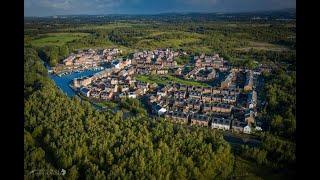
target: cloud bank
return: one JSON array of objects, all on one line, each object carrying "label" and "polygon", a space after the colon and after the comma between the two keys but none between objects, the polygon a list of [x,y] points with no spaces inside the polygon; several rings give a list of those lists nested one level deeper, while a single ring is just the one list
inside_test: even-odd
[{"label": "cloud bank", "polygon": [[296,0],[25,0],[25,16],[40,16],[59,15],[82,14],[115,14],[113,13],[122,14],[154,14],[166,12],[218,12],[238,12],[245,11],[268,10],[286,8],[296,8]]}]

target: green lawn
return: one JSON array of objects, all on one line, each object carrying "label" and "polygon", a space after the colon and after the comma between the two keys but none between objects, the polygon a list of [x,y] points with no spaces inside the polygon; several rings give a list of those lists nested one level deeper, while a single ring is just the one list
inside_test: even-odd
[{"label": "green lawn", "polygon": [[31,43],[32,45],[37,47],[50,46],[59,46],[63,45],[68,42],[82,38],[89,35],[88,33],[49,33],[41,35],[44,36],[37,39],[32,40]]},{"label": "green lawn", "polygon": [[155,83],[163,85],[166,85],[170,83],[170,82],[175,83],[184,84],[182,85],[196,86],[209,87],[209,85],[204,83],[188,80],[181,79],[171,75],[137,75],[136,78],[137,80],[148,83]]}]

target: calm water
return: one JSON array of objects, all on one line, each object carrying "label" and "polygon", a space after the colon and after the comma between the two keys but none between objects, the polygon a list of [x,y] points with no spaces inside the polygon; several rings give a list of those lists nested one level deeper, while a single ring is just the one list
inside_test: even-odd
[{"label": "calm water", "polygon": [[60,77],[56,75],[51,74],[50,77],[56,84],[68,97],[72,97],[76,95],[74,91],[69,87],[69,84],[74,80],[72,79],[77,78],[92,75],[102,70],[86,70],[82,72],[74,72],[70,74],[66,75],[64,75]]}]

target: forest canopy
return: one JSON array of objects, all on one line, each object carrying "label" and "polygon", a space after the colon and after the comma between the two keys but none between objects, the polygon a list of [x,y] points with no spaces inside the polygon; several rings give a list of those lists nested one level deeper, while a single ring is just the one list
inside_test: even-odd
[{"label": "forest canopy", "polygon": [[[201,128],[189,128],[150,118],[142,115],[124,119],[120,111],[113,115],[106,112],[97,112],[89,102],[75,98],[69,99],[55,87],[52,81],[47,76],[46,72],[37,55],[36,51],[30,48],[25,48],[25,55],[25,104],[25,171],[27,172],[33,169],[66,169],[70,178],[83,177],[91,179],[96,178],[119,178],[140,179],[161,178],[180,179],[189,178],[206,179],[214,177],[226,177],[232,172],[233,158],[230,146],[224,140],[221,133]],[[32,179],[33,175],[27,177]]]}]

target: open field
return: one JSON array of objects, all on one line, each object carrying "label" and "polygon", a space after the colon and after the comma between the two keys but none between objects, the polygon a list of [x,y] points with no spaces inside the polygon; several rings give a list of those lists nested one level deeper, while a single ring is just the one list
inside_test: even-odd
[{"label": "open field", "polygon": [[80,39],[84,37],[90,35],[87,33],[46,33],[48,34],[43,34],[43,37],[38,38],[40,39],[35,39],[31,41],[31,44],[37,47],[50,46],[59,46],[63,45],[68,42],[70,42],[74,40]]},{"label": "open field", "polygon": [[[118,28],[129,28],[133,25],[132,24],[126,23],[116,22],[118,23],[113,23],[98,25],[94,25],[90,24],[78,26],[71,29],[73,31],[77,31],[92,30],[108,30]],[[69,31],[70,29],[61,29],[58,31]]]},{"label": "open field", "polygon": [[[121,28],[113,34],[112,33],[108,36],[114,44],[127,46],[133,49],[146,49],[150,50],[160,48],[173,48],[178,49],[182,48],[185,49],[193,45],[199,45],[205,36],[200,34],[181,31],[174,31],[170,30],[166,31],[162,31],[150,29],[151,30],[137,29],[132,28],[133,34],[130,29],[124,28],[126,29]],[[133,36],[128,36],[131,32]],[[121,41],[117,40],[121,38]],[[133,33],[138,32],[140,33]]]},{"label": "open field", "polygon": [[274,51],[288,51],[289,49],[287,47],[279,45],[269,43],[265,42],[261,42],[249,41],[249,43],[247,47],[240,48],[236,48],[236,50],[244,51],[246,52],[250,50],[250,49],[257,50]]},{"label": "open field", "polygon": [[195,42],[200,41],[200,39],[192,38],[188,38],[186,39],[169,39],[161,41],[152,40],[146,39],[148,40],[142,40],[138,42],[137,42],[136,46],[140,48],[147,49],[165,48],[167,47],[176,48],[182,48],[185,42],[186,43],[191,43]]},{"label": "open field", "polygon": [[[240,53],[246,53],[251,50],[260,51],[267,51],[280,52],[291,51],[290,47],[284,45],[272,44],[278,35],[270,33],[272,31],[264,29],[271,29],[270,24],[248,23],[240,23],[236,22],[226,23],[212,23],[202,24],[197,27],[191,26],[189,29],[185,27],[184,28],[174,29],[174,26],[170,26],[163,24],[159,24],[157,28],[148,23],[135,22],[123,22],[100,24],[89,24],[77,26],[70,28],[56,29],[57,33],[43,34],[43,37],[31,40],[32,45],[36,47],[49,46],[55,45],[60,46],[64,44],[71,44],[69,49],[96,48],[102,48],[117,47],[122,49],[126,52],[133,51],[136,49],[143,49],[150,50],[158,48],[168,48],[181,49],[189,52],[198,53],[205,53],[210,54],[218,51],[222,55],[227,54],[231,56],[236,56]],[[294,37],[294,34],[288,30],[291,24],[287,24],[288,37]],[[293,41],[292,38],[285,38],[283,41],[287,43]],[[31,28],[25,30],[37,30]],[[281,31],[285,27],[280,27]]]}]

